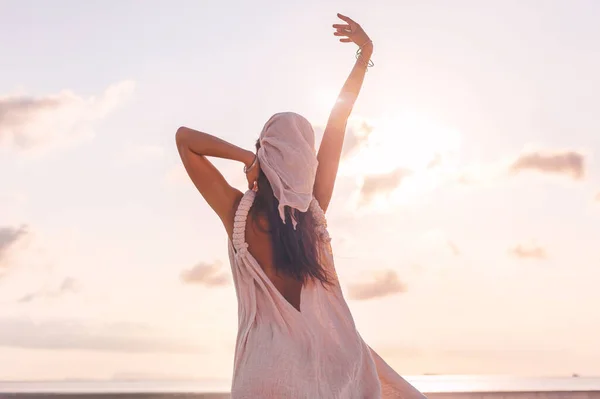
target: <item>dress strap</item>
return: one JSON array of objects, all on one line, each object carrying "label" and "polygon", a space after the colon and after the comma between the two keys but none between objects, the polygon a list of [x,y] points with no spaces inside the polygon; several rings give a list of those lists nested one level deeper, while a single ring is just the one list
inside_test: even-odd
[{"label": "dress strap", "polygon": [[247,251],[248,245],[245,239],[245,230],[248,213],[254,201],[256,193],[249,189],[243,196],[239,204],[234,217],[234,225],[232,237],[232,242],[235,249],[238,254],[244,253]]},{"label": "dress strap", "polygon": [[327,220],[325,214],[316,198],[313,199],[310,205],[309,210],[312,214],[316,224],[317,231],[321,239],[328,244],[331,242],[331,238],[327,229]]}]

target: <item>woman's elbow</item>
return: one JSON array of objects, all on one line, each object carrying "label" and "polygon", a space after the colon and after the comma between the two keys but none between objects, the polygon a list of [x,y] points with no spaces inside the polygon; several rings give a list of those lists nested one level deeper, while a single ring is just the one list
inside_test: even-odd
[{"label": "woman's elbow", "polygon": [[178,146],[182,144],[184,142],[187,135],[187,132],[190,130],[183,126],[182,126],[178,128],[175,135],[175,139],[176,143]]}]

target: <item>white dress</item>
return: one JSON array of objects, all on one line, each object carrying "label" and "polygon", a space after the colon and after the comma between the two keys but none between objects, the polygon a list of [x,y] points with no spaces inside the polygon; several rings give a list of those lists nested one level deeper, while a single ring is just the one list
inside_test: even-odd
[{"label": "white dress", "polygon": [[245,237],[246,219],[255,197],[254,191],[248,191],[243,197],[236,212],[232,240],[229,244],[229,253],[238,302],[238,332],[236,344],[232,390],[232,399],[284,398],[295,399],[338,399],[392,398],[421,399],[426,397],[401,377],[376,354],[363,340],[356,329],[351,313],[343,296],[336,274],[324,214],[315,199],[310,206],[321,234],[327,244],[321,248],[323,266],[335,277],[333,286],[325,288],[319,283],[307,283],[301,291],[301,312],[292,306],[275,287],[248,249]]}]

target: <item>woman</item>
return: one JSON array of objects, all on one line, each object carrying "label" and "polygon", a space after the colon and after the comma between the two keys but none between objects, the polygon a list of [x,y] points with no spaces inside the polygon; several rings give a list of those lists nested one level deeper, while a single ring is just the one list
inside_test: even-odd
[{"label": "woman", "polygon": [[[345,24],[334,24],[335,34],[344,43],[352,42],[359,46],[356,62],[330,115],[319,150],[316,155],[313,129],[306,119],[294,113],[278,113],[265,124],[256,146],[256,153],[244,150],[208,134],[183,127],[177,130],[176,141],[181,158],[193,183],[222,221],[229,237],[229,253],[238,301],[239,326],[235,353],[232,398],[421,398],[425,397],[393,371],[360,337],[342,293],[335,271],[324,213],[329,205],[338,168],[347,120],[360,90],[374,45],[360,25],[349,18],[338,14]],[[243,162],[250,190],[244,194],[229,185],[206,157],[217,157]]]}]

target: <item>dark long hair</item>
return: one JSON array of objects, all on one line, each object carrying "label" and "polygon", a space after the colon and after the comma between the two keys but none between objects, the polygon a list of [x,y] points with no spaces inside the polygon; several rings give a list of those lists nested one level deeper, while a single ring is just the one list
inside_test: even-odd
[{"label": "dark long hair", "polygon": [[[295,211],[295,216],[297,223],[295,230],[292,221],[292,209],[288,206],[284,206],[285,224],[281,219],[278,208],[279,202],[275,197],[270,182],[261,169],[257,182],[258,188],[253,205],[250,211],[253,215],[254,222],[258,225],[258,215],[266,217],[268,224],[268,232],[272,242],[274,265],[277,272],[291,277],[305,284],[309,280],[319,281],[324,285],[331,285],[331,278],[320,262],[321,239],[316,229],[317,225],[310,209],[306,212]],[[257,143],[257,150],[261,146]]]}]

